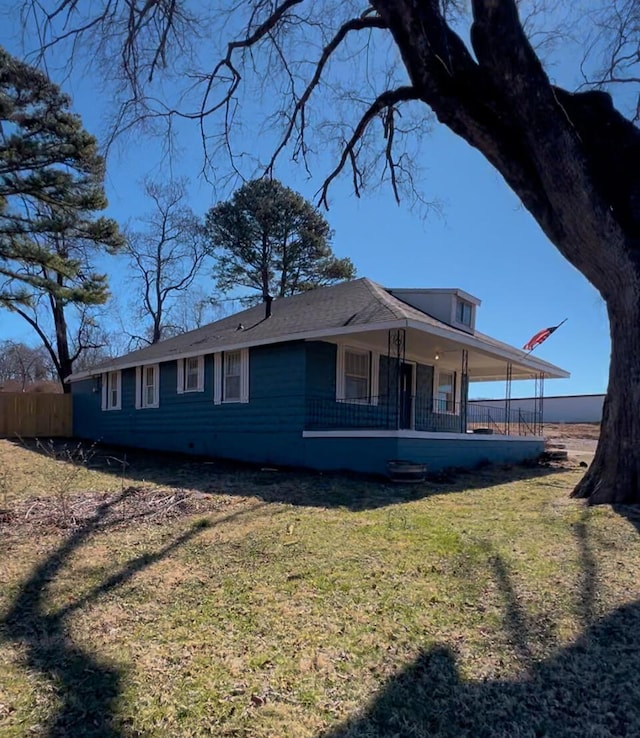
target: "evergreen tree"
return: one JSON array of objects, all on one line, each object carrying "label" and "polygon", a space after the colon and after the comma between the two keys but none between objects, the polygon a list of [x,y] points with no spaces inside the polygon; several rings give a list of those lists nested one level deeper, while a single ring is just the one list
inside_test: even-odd
[{"label": "evergreen tree", "polygon": [[238,287],[244,287],[258,292],[262,299],[282,297],[354,277],[356,272],[353,264],[349,258],[337,259],[330,246],[331,231],[327,222],[320,212],[300,195],[276,180],[260,179],[248,182],[235,192],[231,200],[221,203],[209,210],[206,216],[205,228],[212,251],[218,258],[214,273],[218,288],[223,294]]},{"label": "evergreen tree", "polygon": [[[91,258],[102,251],[113,253],[122,246],[123,239],[114,220],[95,217],[94,213],[104,209],[107,203],[103,188],[104,160],[99,156],[96,139],[84,130],[79,117],[71,112],[69,98],[41,72],[13,57],[0,47],[0,278],[0,306],[22,316],[38,334],[50,354],[61,382],[71,373],[74,359],[83,351],[92,325],[85,308],[103,303],[108,299],[107,276],[94,272]],[[77,306],[80,311],[76,341],[70,338],[67,306]]]}]

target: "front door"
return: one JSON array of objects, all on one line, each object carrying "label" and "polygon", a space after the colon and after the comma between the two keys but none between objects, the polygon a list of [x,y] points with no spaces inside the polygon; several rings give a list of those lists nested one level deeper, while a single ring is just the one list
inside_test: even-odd
[{"label": "front door", "polygon": [[413,364],[402,363],[400,371],[400,429],[410,429],[412,426],[412,409],[413,399],[412,395],[413,385]]}]

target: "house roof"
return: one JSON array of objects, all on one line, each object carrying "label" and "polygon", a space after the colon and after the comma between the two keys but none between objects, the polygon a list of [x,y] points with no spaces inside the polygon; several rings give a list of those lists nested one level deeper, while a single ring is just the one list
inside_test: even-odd
[{"label": "house roof", "polygon": [[[292,340],[361,332],[369,330],[408,326],[439,334],[464,343],[472,342],[515,355],[520,360],[527,355],[513,347],[477,332],[472,335],[445,323],[395,297],[382,286],[366,277],[273,300],[270,317],[266,317],[265,305],[261,304],[234,314],[202,327],[137,350],[120,357],[107,360],[87,370],[73,374],[67,380],[76,381],[102,372],[220,351]],[[565,371],[537,359],[531,363],[549,368],[555,376],[566,376]]]}]

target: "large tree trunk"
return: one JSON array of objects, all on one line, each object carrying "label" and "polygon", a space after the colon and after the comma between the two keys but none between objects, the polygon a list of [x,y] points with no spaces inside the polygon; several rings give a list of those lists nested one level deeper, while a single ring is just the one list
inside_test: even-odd
[{"label": "large tree trunk", "polygon": [[517,5],[513,0],[474,0],[471,38],[476,60],[447,24],[438,4],[401,0],[389,3],[372,1],[397,42],[413,86],[440,121],[481,152],[501,174],[561,253],[597,288],[608,306],[612,344],[610,378],[600,440],[594,462],[573,494],[594,504],[609,502],[640,503],[640,131],[615,109],[609,96],[601,92],[571,93],[552,86],[519,21]]},{"label": "large tree trunk", "polygon": [[70,354],[66,318],[63,305],[54,298],[52,300],[52,311],[54,323],[56,339],[57,361],[56,366],[63,391],[66,395],[71,392],[71,386],[64,380],[73,373],[73,365]]},{"label": "large tree trunk", "polygon": [[640,360],[640,274],[624,293],[610,300],[608,306],[612,347],[608,390],[604,405],[600,439],[594,459],[584,477],[571,496],[587,499],[590,504],[615,503],[640,504]]},{"label": "large tree trunk", "polygon": [[151,344],[156,344],[161,340],[162,336],[162,330],[161,321],[162,317],[160,305],[157,310],[153,315],[153,322]]}]

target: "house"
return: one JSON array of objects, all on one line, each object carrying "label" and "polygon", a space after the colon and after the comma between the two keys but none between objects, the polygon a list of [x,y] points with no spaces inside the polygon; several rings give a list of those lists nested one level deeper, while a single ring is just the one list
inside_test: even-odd
[{"label": "house", "polygon": [[511,412],[508,406],[487,416],[481,407],[472,410],[467,403],[469,382],[504,380],[569,377],[567,372],[475,330],[478,299],[458,289],[387,289],[364,277],[259,305],[198,329],[127,354],[71,376],[74,412],[74,433],[79,437],[141,448],[174,451],[268,464],[384,473],[388,460],[400,459],[426,463],[431,470],[451,466],[470,466],[482,460],[514,461],[537,456],[543,449],[537,412]]}]

